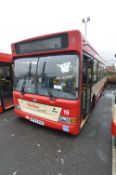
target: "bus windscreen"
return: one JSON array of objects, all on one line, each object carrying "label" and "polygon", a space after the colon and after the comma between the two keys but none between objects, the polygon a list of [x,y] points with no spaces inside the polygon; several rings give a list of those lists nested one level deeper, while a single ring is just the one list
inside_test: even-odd
[{"label": "bus windscreen", "polygon": [[79,87],[79,77],[78,79],[79,73],[79,59],[78,55],[74,54],[67,54],[65,55],[56,55],[36,57],[19,58],[15,60],[15,66],[14,73],[15,71],[14,86],[14,90],[25,93],[32,94],[36,94],[44,96],[50,96],[51,93],[53,97],[57,98],[61,98],[74,100],[78,97],[78,93],[77,90]]},{"label": "bus windscreen", "polygon": [[17,43],[16,42],[15,48],[16,46],[16,54],[27,54],[37,52],[52,50],[54,50],[66,48],[68,47],[68,37],[66,33],[64,34],[62,34],[49,37],[42,38],[31,40],[21,42]]}]

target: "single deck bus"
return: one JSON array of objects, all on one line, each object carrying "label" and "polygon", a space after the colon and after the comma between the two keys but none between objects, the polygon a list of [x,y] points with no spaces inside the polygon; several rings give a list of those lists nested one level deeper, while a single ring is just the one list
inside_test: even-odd
[{"label": "single deck bus", "polygon": [[17,115],[40,125],[64,131],[74,135],[77,135],[84,124],[93,105],[95,105],[96,101],[100,96],[106,82],[106,79],[104,75],[105,64],[103,60],[99,55],[93,48],[85,39],[82,35],[80,31],[76,30],[71,31],[47,35],[33,38],[25,40],[12,44],[12,52],[14,63],[14,89],[13,94],[15,107],[15,111]]},{"label": "single deck bus", "polygon": [[4,53],[0,53],[0,113],[14,106],[13,103],[13,93],[12,95],[13,89],[13,80],[12,65],[12,56],[9,54]]},{"label": "single deck bus", "polygon": [[116,90],[113,91],[112,102],[112,122],[111,127],[112,141],[112,175],[115,175],[116,173]]},{"label": "single deck bus", "polygon": [[115,145],[116,147],[116,91],[115,89],[113,96],[113,105],[112,103],[113,107],[112,118],[112,124],[111,127],[112,125],[111,129],[112,133],[112,137],[114,137],[115,139]]}]

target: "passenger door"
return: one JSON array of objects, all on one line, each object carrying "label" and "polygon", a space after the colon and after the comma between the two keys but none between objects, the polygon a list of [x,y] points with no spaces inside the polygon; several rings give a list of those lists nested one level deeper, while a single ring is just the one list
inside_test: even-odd
[{"label": "passenger door", "polygon": [[82,102],[81,106],[82,116],[85,118],[89,112],[91,107],[91,96],[92,82],[93,68],[93,64],[92,59],[86,56],[84,56],[83,59],[83,67],[82,82]]},{"label": "passenger door", "polygon": [[1,103],[3,110],[11,107],[12,105],[13,107],[13,97],[12,93],[13,89],[13,82],[12,71],[11,66],[0,66],[0,91],[1,99]]}]

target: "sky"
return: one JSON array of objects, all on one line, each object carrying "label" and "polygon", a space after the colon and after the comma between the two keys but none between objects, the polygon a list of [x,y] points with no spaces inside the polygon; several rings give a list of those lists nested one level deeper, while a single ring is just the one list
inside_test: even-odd
[{"label": "sky", "polygon": [[0,0],[0,52],[11,53],[11,43],[19,41],[25,39],[41,35],[46,34],[64,31],[76,29],[80,30],[84,35],[85,31],[85,26],[82,22],[82,18],[90,17],[90,22],[87,23],[87,39],[99,54],[106,60],[108,64],[116,63],[115,52],[116,54],[116,22],[115,18],[116,0]]}]

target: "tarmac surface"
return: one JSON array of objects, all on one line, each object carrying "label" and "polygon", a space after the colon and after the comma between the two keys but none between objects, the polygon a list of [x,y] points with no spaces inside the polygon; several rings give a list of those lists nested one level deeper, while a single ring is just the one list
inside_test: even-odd
[{"label": "tarmac surface", "polygon": [[112,163],[112,149],[111,128],[112,106],[112,89],[108,88],[104,91],[104,96],[101,97],[95,107],[81,132],[78,136],[72,136],[65,133],[54,130],[44,127],[38,125],[26,120],[16,116],[13,111],[13,109],[6,112],[0,115],[0,175],[111,175]]}]

